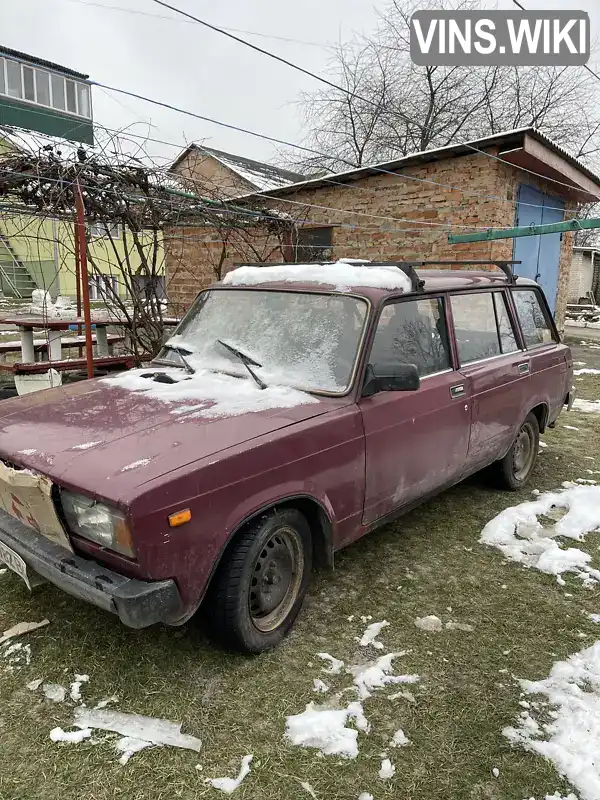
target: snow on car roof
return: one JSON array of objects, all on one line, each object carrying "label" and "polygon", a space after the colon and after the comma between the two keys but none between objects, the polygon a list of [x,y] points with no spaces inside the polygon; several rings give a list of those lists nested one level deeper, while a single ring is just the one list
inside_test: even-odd
[{"label": "snow on car roof", "polygon": [[405,273],[396,267],[389,266],[368,266],[369,262],[348,259],[330,263],[290,264],[267,266],[242,266],[228,273],[223,280],[224,285],[247,286],[275,282],[329,285],[335,286],[336,291],[347,291],[353,287],[366,287],[411,292],[411,282]]}]

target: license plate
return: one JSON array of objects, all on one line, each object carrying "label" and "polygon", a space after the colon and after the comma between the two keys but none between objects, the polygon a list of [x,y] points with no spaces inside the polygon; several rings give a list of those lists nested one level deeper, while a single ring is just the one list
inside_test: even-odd
[{"label": "license plate", "polygon": [[26,562],[15,552],[2,543],[0,541],[0,562],[4,563],[14,572],[21,577],[29,589],[31,590],[32,588],[28,574]]}]

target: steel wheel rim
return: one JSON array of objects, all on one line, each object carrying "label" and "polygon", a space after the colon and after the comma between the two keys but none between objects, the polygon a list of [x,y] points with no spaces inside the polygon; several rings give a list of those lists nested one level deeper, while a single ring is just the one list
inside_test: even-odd
[{"label": "steel wheel rim", "polygon": [[522,480],[527,477],[533,465],[535,457],[535,437],[532,427],[529,423],[525,423],[521,428],[518,434],[513,447],[513,465],[514,475],[517,480]]},{"label": "steel wheel rim", "polygon": [[253,567],[248,596],[250,616],[253,624],[260,632],[267,633],[277,628],[288,616],[298,597],[304,571],[304,557],[301,539],[295,528],[283,526],[272,533],[262,547]]}]

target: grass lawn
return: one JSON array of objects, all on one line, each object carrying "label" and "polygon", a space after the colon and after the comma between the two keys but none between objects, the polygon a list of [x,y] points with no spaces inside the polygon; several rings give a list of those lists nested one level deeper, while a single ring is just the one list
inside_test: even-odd
[{"label": "grass lawn", "polygon": [[[50,585],[41,588],[32,596],[11,572],[0,577],[0,631],[24,620],[50,619],[52,624],[19,640],[32,646],[31,665],[9,672],[0,664],[0,799],[5,800],[125,800],[222,797],[202,782],[204,777],[236,776],[243,755],[253,753],[252,771],[234,794],[240,800],[309,798],[300,781],[309,782],[318,800],[354,799],[367,790],[377,800],[521,800],[569,790],[550,763],[510,745],[500,732],[518,716],[520,691],[515,678],[545,679],[554,663],[593,643],[600,630],[581,611],[600,612],[597,592],[569,575],[563,588],[551,576],[504,561],[500,552],[477,543],[483,525],[504,508],[531,498],[530,489],[558,489],[562,481],[593,477],[586,470],[600,470],[600,415],[573,413],[562,415],[557,428],[543,436],[546,443],[529,490],[514,494],[492,490],[479,478],[469,480],[339,554],[335,571],[316,575],[304,610],[292,634],[278,650],[253,659],[227,654],[213,646],[196,623],[181,629],[155,628],[137,632],[125,629],[111,616],[68,597]],[[315,654],[324,650],[351,665],[377,656],[375,649],[366,653],[356,642],[366,626],[360,615],[391,622],[379,635],[386,651],[407,649],[411,652],[396,661],[396,673],[419,673],[419,684],[382,689],[363,703],[372,733],[359,735],[359,755],[354,761],[322,756],[317,750],[293,747],[284,740],[285,716],[301,712],[308,701],[322,702],[350,682],[347,675],[326,676]],[[75,672],[91,675],[81,692],[88,706],[117,693],[119,710],[183,721],[185,731],[203,739],[201,754],[166,747],[144,750],[123,767],[106,734],[98,744],[54,744],[48,737],[52,727],[71,728],[73,702],[55,704],[24,685],[37,678],[69,686]],[[473,633],[454,629],[432,634],[415,628],[414,618],[428,614],[473,625]],[[580,397],[600,399],[600,376],[586,376],[578,382]],[[397,767],[395,776],[386,782],[377,777],[384,749]],[[600,369],[600,349],[576,348],[575,358]],[[583,546],[600,568],[600,535],[591,533]],[[388,741],[400,726],[413,744],[390,751]],[[329,695],[315,695],[312,679],[320,677],[332,686]],[[390,693],[408,687],[417,701],[389,700]]]}]

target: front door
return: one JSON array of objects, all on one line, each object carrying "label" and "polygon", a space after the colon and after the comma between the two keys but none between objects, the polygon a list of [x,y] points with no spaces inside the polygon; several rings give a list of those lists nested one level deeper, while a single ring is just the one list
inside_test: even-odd
[{"label": "front door", "polygon": [[[514,266],[516,274],[533,279],[542,286],[552,313],[555,312],[558,282],[561,236],[559,233],[534,236],[519,237],[514,240],[514,259],[523,263]],[[543,193],[537,189],[522,184],[519,188],[515,225],[522,227],[533,225],[548,224],[564,221],[564,202],[558,198]]]},{"label": "front door", "polygon": [[468,386],[472,399],[472,422],[467,467],[470,471],[505,455],[523,418],[522,408],[525,397],[525,382],[529,378],[530,367],[528,354],[519,348],[508,309],[506,292],[501,290],[452,295],[450,299],[460,370]]},{"label": "front door", "polygon": [[378,324],[369,361],[374,367],[383,369],[392,362],[415,364],[421,378],[421,387],[415,392],[382,392],[359,401],[364,423],[366,447],[366,482],[363,524],[368,524],[402,506],[458,479],[463,471],[469,440],[470,418],[469,390],[465,379],[452,368],[443,298],[403,299],[384,306]]}]

